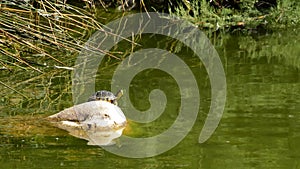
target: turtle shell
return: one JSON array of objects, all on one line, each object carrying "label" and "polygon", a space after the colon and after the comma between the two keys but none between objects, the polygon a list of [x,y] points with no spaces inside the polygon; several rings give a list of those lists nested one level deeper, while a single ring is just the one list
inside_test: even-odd
[{"label": "turtle shell", "polygon": [[88,101],[96,101],[98,100],[107,101],[114,104],[114,103],[117,98],[112,92],[104,90],[99,90],[101,91],[98,91],[91,96],[89,97]]}]

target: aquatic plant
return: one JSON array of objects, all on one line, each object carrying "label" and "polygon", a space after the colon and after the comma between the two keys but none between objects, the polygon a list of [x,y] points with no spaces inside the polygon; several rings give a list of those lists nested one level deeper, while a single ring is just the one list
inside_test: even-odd
[{"label": "aquatic plant", "polygon": [[223,29],[224,30],[242,29],[246,30],[250,29],[254,29],[262,26],[267,29],[276,29],[282,27],[292,27],[299,24],[300,8],[299,1],[293,0],[286,0],[288,1],[280,0],[260,0],[256,1],[248,0],[234,0],[230,1],[216,0],[194,0],[187,4],[187,3],[182,0],[182,5],[179,5],[173,9],[169,8],[169,13],[178,16],[185,18],[203,28],[207,28],[215,30]]}]

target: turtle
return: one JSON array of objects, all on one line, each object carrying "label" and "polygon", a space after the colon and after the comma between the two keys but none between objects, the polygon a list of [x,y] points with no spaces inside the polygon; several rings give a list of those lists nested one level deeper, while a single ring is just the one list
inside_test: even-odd
[{"label": "turtle", "polygon": [[92,101],[96,101],[100,100],[109,102],[115,105],[117,105],[117,101],[123,94],[123,90],[119,90],[115,95],[111,92],[106,90],[102,90],[98,91],[91,96],[89,97],[88,102]]}]

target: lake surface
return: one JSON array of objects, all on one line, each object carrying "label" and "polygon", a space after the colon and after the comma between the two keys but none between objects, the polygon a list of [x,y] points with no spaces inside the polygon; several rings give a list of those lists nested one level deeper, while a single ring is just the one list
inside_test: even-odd
[{"label": "lake surface", "polygon": [[[72,75],[70,70],[43,68],[44,74],[20,69],[10,70],[0,70],[0,80],[21,93],[17,93],[5,86],[1,85],[0,116],[0,168],[215,168],[300,168],[300,41],[299,28],[291,29],[260,33],[252,30],[248,35],[236,33],[223,33],[209,34],[210,40],[218,52],[226,74],[227,90],[225,109],[221,120],[215,132],[205,143],[198,143],[198,138],[209,109],[211,99],[209,78],[204,66],[186,47],[174,48],[176,41],[162,36],[144,35],[138,42],[143,48],[155,47],[168,50],[181,57],[190,68],[196,77],[201,97],[200,107],[196,121],[188,135],[177,145],[168,151],[156,156],[148,158],[126,158],[109,152],[98,146],[87,146],[87,141],[71,136],[67,132],[49,125],[43,118],[73,105],[72,96]],[[159,134],[171,126],[176,118],[180,107],[180,94],[177,83],[169,74],[157,69],[147,69],[137,74],[131,82],[129,91],[125,91],[125,95],[129,95],[131,103],[139,110],[146,110],[151,106],[148,97],[152,89],[160,89],[165,92],[168,101],[163,114],[156,120],[146,124],[131,122],[123,134],[133,137],[149,137]],[[111,79],[114,71],[122,61],[106,57],[100,65],[96,79],[95,90],[105,89],[110,90]],[[77,56],[67,56],[57,53],[68,66],[73,66]],[[126,115],[128,108],[128,100],[120,98],[119,105]],[[126,51],[122,55],[131,47],[126,44],[120,43],[115,51]],[[46,57],[44,62],[48,62]]]}]

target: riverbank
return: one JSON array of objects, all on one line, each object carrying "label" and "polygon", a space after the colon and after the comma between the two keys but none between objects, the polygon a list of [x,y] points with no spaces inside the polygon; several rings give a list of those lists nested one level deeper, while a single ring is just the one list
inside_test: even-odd
[{"label": "riverbank", "polygon": [[[0,14],[0,34],[1,60],[0,58],[1,69],[11,70],[16,68],[25,70],[32,69],[40,73],[47,68],[67,67],[72,65],[69,61],[82,49],[84,44],[94,31],[102,29],[103,25],[115,19],[128,14],[139,12],[146,12],[151,11],[166,12],[171,15],[178,16],[191,22],[198,26],[201,30],[207,32],[207,36],[212,37],[219,33],[243,33],[253,36],[275,32],[281,29],[293,29],[298,27],[300,12],[299,1],[293,0],[279,0],[268,3],[262,0],[256,2],[245,0],[222,1],[220,0],[209,1],[203,0],[197,0],[189,1],[185,0],[175,1],[178,3],[171,3],[168,1],[159,1],[160,3],[137,1],[134,3],[120,0],[115,3],[108,3],[109,1],[84,1],[80,0],[74,1],[59,1],[31,0],[25,1],[10,0],[10,1],[0,1],[1,16]],[[56,53],[62,53],[66,58],[58,59]]]},{"label": "riverbank", "polygon": [[290,27],[294,27],[295,25],[299,25],[300,17],[300,3],[296,0],[258,0],[256,1],[248,0],[179,0],[174,2],[166,0],[157,0],[159,1],[152,0],[148,1],[134,0],[119,0],[117,1],[101,0],[99,1],[91,1],[84,6],[88,8],[102,8],[108,11],[112,8],[122,12],[127,11],[145,12],[154,11],[167,13],[181,17],[192,22],[202,28],[216,30],[223,29],[221,30],[232,31],[237,29],[246,30],[259,29],[263,27],[265,29],[274,29]]}]

